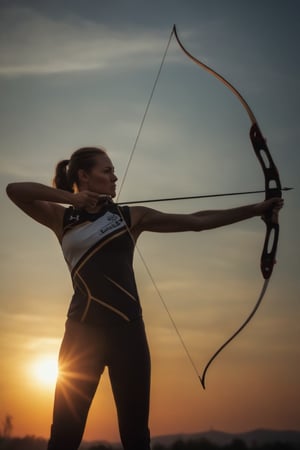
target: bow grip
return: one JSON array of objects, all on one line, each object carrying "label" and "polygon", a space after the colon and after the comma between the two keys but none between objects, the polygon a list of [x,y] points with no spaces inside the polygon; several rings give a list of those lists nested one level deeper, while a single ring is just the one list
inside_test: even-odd
[{"label": "bow grip", "polygon": [[276,262],[276,254],[279,235],[279,223],[273,223],[267,219],[262,219],[265,221],[267,229],[266,230],[266,234],[263,249],[261,256],[261,261],[260,265],[262,274],[265,280],[271,277],[274,265]]}]

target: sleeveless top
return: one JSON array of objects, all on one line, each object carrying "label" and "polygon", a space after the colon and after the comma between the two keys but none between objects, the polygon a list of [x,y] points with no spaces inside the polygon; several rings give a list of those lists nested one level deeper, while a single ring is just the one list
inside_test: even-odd
[{"label": "sleeveless top", "polygon": [[128,231],[130,224],[130,212],[128,206],[120,207],[113,203],[108,203],[97,213],[90,213],[70,207],[65,210],[63,226],[62,250],[70,271],[74,290],[68,313],[69,318],[92,325],[108,326],[135,320],[141,317],[142,313],[133,270],[133,263],[134,243]]}]

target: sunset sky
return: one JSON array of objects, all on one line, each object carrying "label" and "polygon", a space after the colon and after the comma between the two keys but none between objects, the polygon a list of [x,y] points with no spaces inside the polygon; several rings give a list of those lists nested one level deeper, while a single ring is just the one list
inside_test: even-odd
[{"label": "sunset sky", "polygon": [[[14,436],[32,435],[48,437],[51,421],[54,379],[42,380],[40,372],[43,358],[56,359],[64,327],[66,313],[72,293],[71,280],[58,243],[52,232],[27,217],[10,202],[5,193],[6,183],[16,181],[35,181],[50,185],[57,160],[68,158],[78,147],[104,145],[113,160],[120,183],[137,135],[156,75],[174,23],[182,40],[191,53],[222,74],[242,93],[254,111],[280,173],[282,186],[293,186],[294,190],[284,194],[285,207],[280,216],[281,229],[276,266],[261,307],[248,327],[214,362],[208,372],[204,392],[140,258],[136,253],[135,269],[152,356],[153,367],[150,423],[152,435],[195,432],[213,429],[236,432],[265,427],[277,429],[300,429],[300,354],[299,350],[300,276],[299,272],[300,182],[299,122],[300,86],[299,36],[300,6],[298,1],[244,0],[72,0],[0,0],[0,163],[1,203],[0,404],[0,422],[8,414],[13,417]],[[241,104],[224,85],[191,62],[181,51],[173,38],[120,195],[120,201],[263,189],[264,178],[248,136],[250,121]],[[259,265],[265,230],[263,222],[257,218],[232,226],[201,233],[163,234],[144,234],[139,241],[139,248],[200,374],[211,355],[239,326],[254,306],[263,283]],[[119,440],[115,409],[106,372],[101,381],[91,409],[84,439]],[[234,207],[263,200],[261,195],[164,203],[154,206],[164,211],[181,212]]]}]

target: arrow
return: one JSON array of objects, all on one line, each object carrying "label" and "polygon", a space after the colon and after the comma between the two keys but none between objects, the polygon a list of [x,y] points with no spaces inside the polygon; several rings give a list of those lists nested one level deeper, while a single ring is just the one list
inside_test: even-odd
[{"label": "arrow", "polygon": [[[227,193],[211,194],[203,195],[187,196],[179,197],[161,198],[153,199],[139,200],[124,202],[119,202],[116,204],[121,205],[139,204],[150,203],[156,203],[161,202],[185,200],[194,199],[215,198],[217,197],[234,196],[245,195],[261,193],[265,193],[265,190],[257,190],[253,191],[249,191],[237,192]],[[285,187],[281,189],[283,190],[281,191],[288,191],[294,189],[291,187]]]}]

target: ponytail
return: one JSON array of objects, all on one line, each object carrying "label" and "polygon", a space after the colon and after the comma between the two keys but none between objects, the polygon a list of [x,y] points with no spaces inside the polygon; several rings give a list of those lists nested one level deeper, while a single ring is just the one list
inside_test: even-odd
[{"label": "ponytail", "polygon": [[84,147],[75,151],[71,156],[71,160],[63,160],[58,163],[56,167],[55,175],[53,181],[53,186],[59,189],[65,190],[74,193],[74,187],[78,187],[78,171],[82,169],[88,173],[92,169],[95,164],[97,156],[102,155],[107,155],[106,151],[102,148],[94,147]]},{"label": "ponytail", "polygon": [[73,187],[73,183],[69,180],[67,167],[69,163],[69,160],[62,160],[57,164],[55,172],[55,176],[53,180],[53,186],[59,189],[65,190],[73,193],[74,191]]}]

